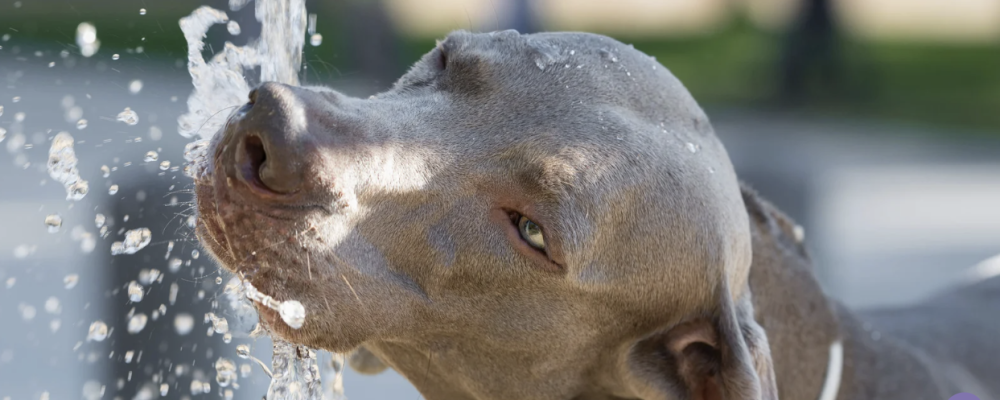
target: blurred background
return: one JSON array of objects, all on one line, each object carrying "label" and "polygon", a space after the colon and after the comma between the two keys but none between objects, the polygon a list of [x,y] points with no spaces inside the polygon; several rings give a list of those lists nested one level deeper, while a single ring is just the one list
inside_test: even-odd
[{"label": "blurred background", "polygon": [[[363,97],[385,89],[439,38],[451,30],[580,30],[607,34],[650,54],[680,78],[708,112],[741,177],[803,225],[826,292],[854,308],[906,304],[958,283],[1000,274],[1000,232],[1000,1],[988,0],[308,0],[308,11],[317,15],[317,33],[306,46],[301,80]],[[219,24],[209,32],[207,56],[228,41],[242,46],[260,31],[250,6],[232,12],[225,0],[0,0],[0,400],[126,399],[227,397],[257,399],[264,394],[268,379],[252,361],[235,355],[235,345],[249,344],[253,355],[269,365],[270,342],[247,335],[254,323],[212,307],[228,302],[217,279],[229,280],[200,252],[188,226],[190,182],[179,169],[186,140],[177,134],[177,122],[191,89],[185,41],[176,21],[203,3],[226,11],[241,27],[236,33]],[[89,182],[90,192],[80,201],[65,201],[65,189],[49,177],[45,167],[52,138],[62,130],[74,135],[81,177]],[[362,377],[346,371],[346,393],[351,399],[420,398],[398,374]],[[112,256],[109,247],[129,229],[150,228],[152,242],[137,254]],[[84,57],[74,41],[81,22],[95,25],[100,46],[95,55]],[[222,387],[215,381],[215,363],[221,357],[235,361],[242,373],[237,386]],[[214,311],[229,319],[231,339],[214,332],[204,313]],[[93,322],[104,321],[111,331],[104,341],[87,340]],[[150,317],[146,326],[133,335],[126,326],[137,313]],[[146,297],[132,302],[126,287],[138,280]],[[127,106],[138,114],[134,126],[115,119]],[[63,220],[53,234],[43,221],[54,213]],[[105,216],[104,230],[94,222],[98,214]]]}]

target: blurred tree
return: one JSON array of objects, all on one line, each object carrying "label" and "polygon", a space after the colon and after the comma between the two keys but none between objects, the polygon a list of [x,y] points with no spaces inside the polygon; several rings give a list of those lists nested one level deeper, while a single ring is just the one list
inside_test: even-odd
[{"label": "blurred tree", "polygon": [[338,3],[335,13],[338,19],[340,34],[343,41],[342,53],[337,55],[343,71],[349,77],[341,77],[353,81],[353,86],[358,86],[359,94],[369,94],[387,89],[406,68],[400,57],[403,51],[399,35],[380,0],[349,0]]},{"label": "blurred tree", "polygon": [[509,26],[503,29],[514,29],[521,33],[533,33],[541,30],[539,21],[529,0],[509,0],[510,13],[511,17],[509,22]]},{"label": "blurred tree", "polygon": [[779,99],[785,103],[796,104],[805,99],[812,82],[816,83],[820,90],[829,94],[834,91],[840,78],[841,58],[838,46],[837,31],[830,0],[802,0],[801,11],[786,34],[781,55],[779,60],[777,88]]}]

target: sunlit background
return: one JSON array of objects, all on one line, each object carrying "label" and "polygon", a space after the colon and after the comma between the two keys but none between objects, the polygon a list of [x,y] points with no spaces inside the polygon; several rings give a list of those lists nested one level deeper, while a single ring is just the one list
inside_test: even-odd
[{"label": "sunlit background", "polygon": [[[330,0],[307,2],[308,11],[317,15],[316,35],[307,41],[301,80],[363,97],[385,89],[440,37],[452,30],[580,30],[608,34],[653,56],[680,78],[706,109],[742,177],[803,225],[826,292],[854,308],[906,304],[952,285],[1000,273],[1000,239],[1000,2],[991,0]],[[178,19],[204,3],[226,11],[241,27],[232,33],[222,24],[210,30],[208,55],[228,41],[242,46],[260,31],[250,6],[233,13],[224,0],[0,0],[0,400],[147,399],[160,397],[193,399],[226,396],[215,379],[215,361],[223,356],[252,371],[238,380],[237,398],[260,399],[269,380],[255,364],[236,355],[235,345],[250,344],[254,356],[270,363],[270,340],[246,335],[253,323],[229,316],[231,343],[211,330],[203,315],[226,302],[218,268],[199,249],[188,226],[190,182],[182,172],[184,139],[177,134],[177,119],[192,88]],[[45,166],[53,137],[63,130],[74,136],[80,172],[91,191],[80,201],[68,201],[63,186],[49,177]],[[345,392],[352,399],[419,399],[419,394],[394,372],[368,378],[346,371]],[[151,245],[133,255],[111,256],[110,246],[129,230],[150,228]],[[87,58],[74,43],[79,23],[93,23],[101,46]],[[100,319],[112,330],[104,341],[87,340],[90,325]],[[128,333],[127,321],[138,313],[150,318],[139,333]],[[130,301],[127,288],[131,280],[143,285],[145,296],[139,303]],[[134,126],[116,120],[127,106],[138,114]],[[51,234],[45,219],[57,213],[63,224]],[[210,393],[192,393],[192,381],[208,382]],[[95,222],[98,213],[106,217],[104,232]],[[193,318],[193,327],[185,333],[185,314]]]}]

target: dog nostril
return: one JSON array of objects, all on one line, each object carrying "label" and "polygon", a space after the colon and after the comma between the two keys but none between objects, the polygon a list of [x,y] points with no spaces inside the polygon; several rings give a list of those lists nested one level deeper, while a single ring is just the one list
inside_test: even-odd
[{"label": "dog nostril", "polygon": [[260,137],[256,136],[248,136],[245,140],[244,149],[247,161],[243,167],[245,169],[244,176],[255,183],[266,187],[261,177],[260,171],[267,160],[267,155]]}]

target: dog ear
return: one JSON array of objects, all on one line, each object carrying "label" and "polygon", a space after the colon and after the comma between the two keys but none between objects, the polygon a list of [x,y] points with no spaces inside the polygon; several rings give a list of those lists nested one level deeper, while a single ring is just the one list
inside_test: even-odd
[{"label": "dog ear", "polygon": [[734,304],[727,291],[723,291],[721,306],[716,314],[685,322],[639,342],[632,350],[632,366],[641,381],[639,391],[651,398],[701,400],[778,400],[770,351],[765,331],[754,320],[749,290],[738,304]]}]

